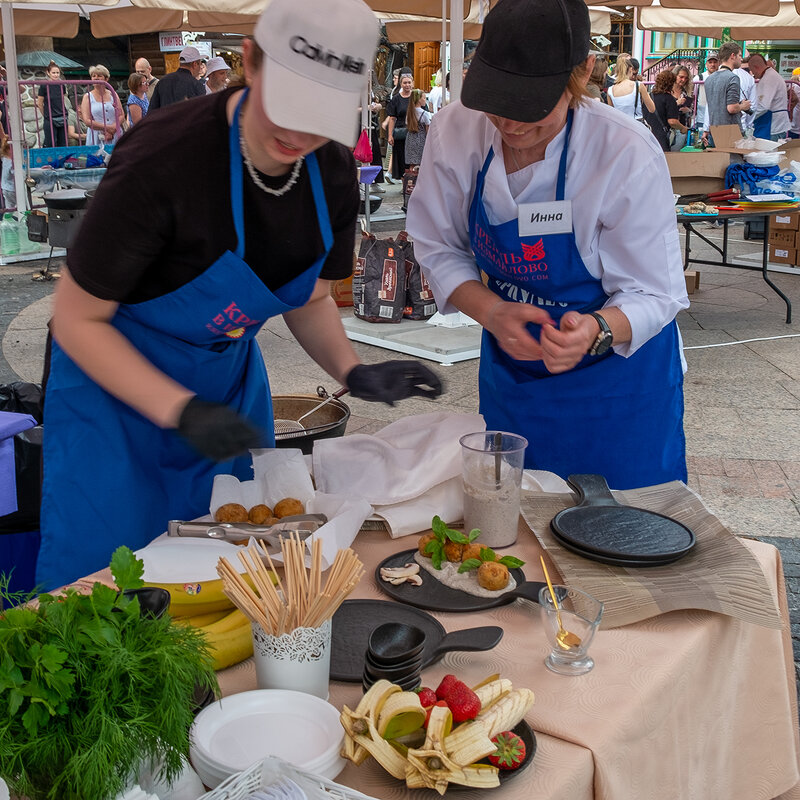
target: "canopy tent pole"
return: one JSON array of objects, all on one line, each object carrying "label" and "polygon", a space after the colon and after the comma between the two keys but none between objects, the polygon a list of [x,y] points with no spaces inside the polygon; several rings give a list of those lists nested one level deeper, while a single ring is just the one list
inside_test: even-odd
[{"label": "canopy tent pole", "polygon": [[6,100],[6,113],[8,117],[11,136],[12,157],[14,168],[14,182],[18,212],[23,213],[28,210],[27,190],[24,180],[23,139],[16,45],[14,31],[13,9],[11,3],[3,1],[0,5],[0,18],[2,22],[3,38],[6,60],[7,79]]},{"label": "canopy tent pole", "polygon": [[[451,5],[450,31],[451,75],[451,100],[459,101],[463,80],[464,18],[461,0],[452,0]],[[457,5],[457,10],[453,8]]]},{"label": "canopy tent pole", "polygon": [[441,106],[444,107],[448,101],[448,94],[446,86],[446,80],[447,66],[446,62],[447,52],[447,0],[442,0],[441,23],[442,21],[441,32],[440,63],[440,71],[441,77],[440,81],[441,95]]}]

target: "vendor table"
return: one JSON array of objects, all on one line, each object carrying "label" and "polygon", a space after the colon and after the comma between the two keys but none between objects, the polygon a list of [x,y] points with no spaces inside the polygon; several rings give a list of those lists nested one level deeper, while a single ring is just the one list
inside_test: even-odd
[{"label": "vendor table", "polygon": [[[789,299],[770,279],[768,274],[769,236],[770,217],[778,212],[773,209],[763,211],[729,212],[720,212],[719,216],[706,216],[677,214],[677,222],[682,224],[686,232],[685,241],[684,270],[688,269],[689,264],[701,264],[732,267],[742,269],[759,269],[762,273],[763,279],[772,290],[779,295],[786,305],[786,324],[792,323],[792,306]],[[764,233],[762,263],[760,267],[730,262],[728,258],[728,246],[729,224],[732,219],[745,222],[760,221],[764,222]],[[720,261],[691,258],[691,233],[695,234],[702,240],[720,254]],[[700,222],[706,223],[717,220],[723,222],[722,232],[723,236],[721,247],[698,231],[694,226]],[[783,215],[798,213],[796,209],[785,210],[781,209],[779,213]]]},{"label": "vendor table", "polygon": [[[506,633],[496,649],[483,653],[452,653],[423,672],[423,684],[435,687],[445,673],[455,672],[468,683],[476,683],[495,672],[535,691],[536,701],[526,718],[537,735],[538,749],[531,767],[490,794],[498,800],[633,800],[717,800],[800,799],[800,782],[797,702],[786,596],[779,553],[773,546],[745,540],[763,570],[786,625],[780,630],[762,627],[720,614],[703,611],[673,612],[615,630],[599,630],[591,649],[597,667],[582,677],[565,677],[548,672],[543,662],[549,650],[536,606],[524,600],[483,612],[434,614],[448,631],[487,625],[501,625]],[[432,800],[433,791],[407,790],[370,759],[361,766],[348,765],[336,781],[382,800]],[[387,600],[371,576],[376,565],[390,554],[414,546],[415,537],[391,541],[385,533],[361,532],[353,545],[368,570],[353,597]],[[526,577],[540,581],[539,543],[521,518],[519,540],[509,551],[526,561]],[[252,659],[218,674],[223,695],[257,688]],[[330,703],[355,707],[362,693],[360,684],[331,682]],[[465,796],[454,787],[447,795]],[[473,790],[468,796],[476,800],[480,793]]]}]

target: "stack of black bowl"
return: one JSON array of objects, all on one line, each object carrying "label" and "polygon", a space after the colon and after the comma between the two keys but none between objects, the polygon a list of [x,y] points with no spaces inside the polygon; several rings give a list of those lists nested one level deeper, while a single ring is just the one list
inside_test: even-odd
[{"label": "stack of black bowl", "polygon": [[388,680],[407,691],[419,687],[424,654],[425,632],[417,627],[401,623],[385,623],[373,630],[368,641],[368,648],[365,654],[365,664],[362,684],[365,692],[377,681],[383,679]]}]

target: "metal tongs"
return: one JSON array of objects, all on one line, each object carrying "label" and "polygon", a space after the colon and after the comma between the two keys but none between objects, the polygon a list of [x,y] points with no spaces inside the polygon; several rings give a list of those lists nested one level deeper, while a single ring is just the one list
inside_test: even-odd
[{"label": "metal tongs", "polygon": [[262,540],[275,547],[280,547],[280,541],[294,531],[303,540],[312,534],[328,521],[327,515],[321,514],[307,514],[283,517],[278,523],[268,526],[245,523],[230,523],[207,521],[194,521],[172,520],[168,522],[168,536],[176,537],[209,538],[222,541],[237,542],[251,537]]}]

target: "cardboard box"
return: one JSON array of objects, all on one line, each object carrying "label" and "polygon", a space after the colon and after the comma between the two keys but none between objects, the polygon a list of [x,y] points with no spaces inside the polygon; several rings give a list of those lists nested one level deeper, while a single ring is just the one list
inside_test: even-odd
[{"label": "cardboard box", "polygon": [[794,231],[800,230],[800,213],[778,213],[770,216],[770,230],[783,231],[787,230]]},{"label": "cardboard box", "polygon": [[[738,125],[726,125],[724,126],[711,126],[710,129],[714,144],[712,151],[731,154],[738,157],[751,152],[758,152],[751,149],[742,149],[734,147],[734,142],[744,138]],[[789,168],[791,160],[800,160],[800,140],[788,140],[774,149],[786,153],[779,163],[780,169]]]},{"label": "cardboard box", "polygon": [[771,245],[769,247],[769,261],[774,263],[794,265],[797,264],[798,258],[798,252],[795,248],[790,249],[786,249],[779,246]]},{"label": "cardboard box", "polygon": [[687,294],[692,294],[699,288],[700,282],[700,276],[698,272],[693,270],[686,270],[684,272]]},{"label": "cardboard box", "polygon": [[768,242],[784,249],[797,249],[798,245],[798,232],[793,229],[779,228],[771,228],[769,232]]},{"label": "cardboard box", "polygon": [[724,174],[730,163],[730,155],[723,153],[715,153],[712,149],[699,153],[691,153],[671,152],[665,153],[668,167],[672,180],[673,192],[680,195],[697,194],[704,194],[724,189]]}]

